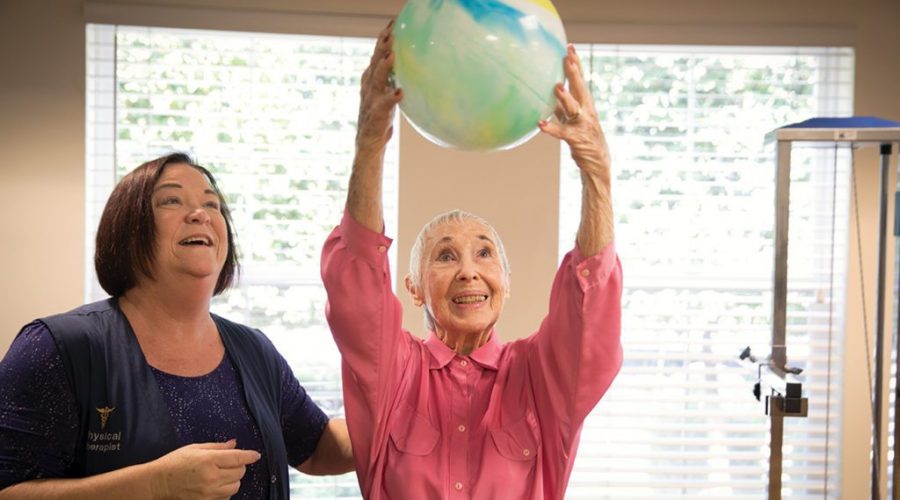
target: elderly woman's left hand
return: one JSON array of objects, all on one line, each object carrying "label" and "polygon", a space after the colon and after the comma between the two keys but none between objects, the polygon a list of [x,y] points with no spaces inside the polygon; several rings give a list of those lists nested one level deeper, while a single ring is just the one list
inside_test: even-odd
[{"label": "elderly woman's left hand", "polygon": [[573,46],[569,45],[563,62],[565,75],[569,83],[568,91],[561,83],[556,86],[555,93],[557,100],[556,116],[558,121],[553,122],[542,120],[538,125],[543,132],[564,141],[569,145],[573,159],[581,172],[582,188],[582,214],[576,238],[576,243],[583,256],[589,257],[606,248],[613,239],[614,228],[611,195],[611,160],[605,136],[599,122],[593,99],[583,75],[581,64]]},{"label": "elderly woman's left hand", "polygon": [[562,83],[556,84],[555,93],[558,102],[555,114],[558,121],[554,122],[543,120],[538,124],[542,131],[565,142],[569,145],[573,159],[584,174],[609,177],[610,157],[604,133],[600,125],[592,96],[584,77],[580,59],[575,51],[574,46],[570,44],[563,62],[565,76],[569,83],[568,91]]}]

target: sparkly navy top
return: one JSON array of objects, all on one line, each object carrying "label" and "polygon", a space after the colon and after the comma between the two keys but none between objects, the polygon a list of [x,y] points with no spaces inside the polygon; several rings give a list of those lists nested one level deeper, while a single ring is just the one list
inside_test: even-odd
[{"label": "sparkly navy top", "polygon": [[[51,333],[42,323],[33,323],[14,340],[0,367],[0,489],[19,482],[35,479],[64,477],[74,458],[78,427],[76,401],[66,376],[62,359]],[[205,442],[221,442],[236,438],[238,448],[260,451],[263,458],[248,467],[236,499],[263,499],[268,493],[268,469],[259,429],[251,415],[243,394],[243,387],[227,352],[218,367],[208,374],[197,377],[176,376],[151,368],[158,384],[181,445]],[[290,465],[297,466],[311,456],[329,419],[306,393],[283,358],[279,357],[281,363],[282,429]]]}]

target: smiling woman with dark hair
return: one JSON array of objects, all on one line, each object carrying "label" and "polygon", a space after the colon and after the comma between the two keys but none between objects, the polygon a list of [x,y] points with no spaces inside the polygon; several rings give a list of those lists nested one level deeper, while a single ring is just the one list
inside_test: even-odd
[{"label": "smiling woman with dark hair", "polygon": [[210,299],[230,286],[238,268],[230,214],[212,175],[184,154],[174,154],[145,163],[123,178],[110,196],[98,227],[95,263],[98,279],[111,298],[58,315],[38,319],[23,328],[0,365],[0,498],[288,498],[289,492],[288,465],[310,474],[336,474],[352,470],[352,457],[345,421],[327,417],[308,396],[285,361],[261,332],[209,313]]},{"label": "smiling woman with dark hair", "polygon": [[219,199],[219,210],[224,220],[227,242],[225,260],[212,294],[217,295],[229,288],[238,271],[238,260],[234,242],[231,215],[212,174],[204,167],[195,164],[187,154],[174,153],[150,162],[132,172],[111,195],[103,212],[96,236],[95,267],[100,285],[111,297],[118,297],[137,284],[140,274],[152,279],[155,250],[156,228],[152,200],[156,191],[165,186],[157,186],[160,177],[166,166],[179,164],[188,165],[197,170],[206,180],[209,185],[204,191],[206,195]]}]

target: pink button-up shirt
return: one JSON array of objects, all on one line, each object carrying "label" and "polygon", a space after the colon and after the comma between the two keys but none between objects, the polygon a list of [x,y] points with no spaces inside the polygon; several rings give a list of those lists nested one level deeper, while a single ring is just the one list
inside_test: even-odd
[{"label": "pink button-up shirt", "polygon": [[486,344],[466,356],[458,355],[432,334],[424,341],[402,329],[402,307],[392,291],[387,252],[391,240],[360,225],[347,212],[324,246],[321,271],[328,294],[327,318],[342,357],[345,406],[360,486],[366,499],[562,499],[573,464],[582,422],[610,385],[621,365],[620,321],[621,269],[612,244],[595,256],[584,259],[576,248],[564,258],[553,284],[548,313],[537,332],[527,338],[500,345],[494,333]]}]

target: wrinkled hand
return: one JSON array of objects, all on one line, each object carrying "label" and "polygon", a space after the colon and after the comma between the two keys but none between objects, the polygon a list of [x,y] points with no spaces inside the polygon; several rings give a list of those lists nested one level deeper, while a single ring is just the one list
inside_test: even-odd
[{"label": "wrinkled hand", "polygon": [[396,107],[402,97],[402,90],[394,88],[389,81],[395,58],[392,48],[393,38],[393,20],[381,31],[368,67],[363,74],[361,79],[360,102],[356,141],[357,151],[370,152],[377,152],[383,149],[391,137],[393,130],[393,118]]},{"label": "wrinkled hand", "polygon": [[153,483],[154,497],[169,499],[226,499],[236,494],[240,487],[240,482],[246,471],[246,466],[260,460],[260,454],[252,450],[235,449],[236,443],[233,439],[223,443],[203,443],[187,445],[171,452],[152,463],[156,470]]},{"label": "wrinkled hand", "polygon": [[598,175],[609,178],[610,158],[605,136],[599,122],[593,99],[584,77],[580,59],[575,51],[574,46],[570,44],[563,62],[565,76],[569,83],[568,91],[561,82],[554,87],[557,103],[555,114],[558,121],[552,122],[543,120],[538,124],[541,131],[566,142],[569,146],[575,163],[585,174]]}]

